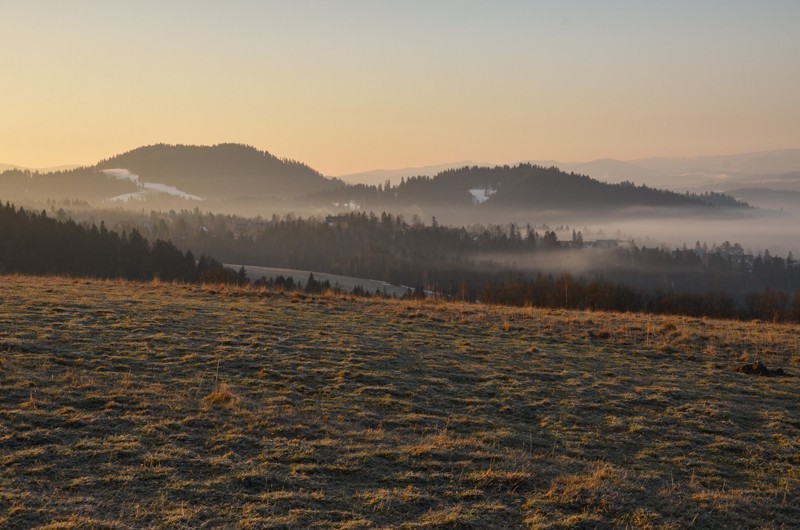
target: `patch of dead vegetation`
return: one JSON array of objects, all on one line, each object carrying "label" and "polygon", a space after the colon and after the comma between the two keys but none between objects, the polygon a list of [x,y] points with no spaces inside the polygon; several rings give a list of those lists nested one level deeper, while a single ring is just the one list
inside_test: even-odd
[{"label": "patch of dead vegetation", "polygon": [[800,527],[800,427],[797,377],[748,377],[734,370],[744,362],[797,373],[800,333],[791,325],[603,313],[504,308],[422,301],[389,301],[273,293],[247,288],[10,277],[0,278],[0,527],[84,528],[147,527],[502,527],[563,528],[568,526],[666,528]]}]

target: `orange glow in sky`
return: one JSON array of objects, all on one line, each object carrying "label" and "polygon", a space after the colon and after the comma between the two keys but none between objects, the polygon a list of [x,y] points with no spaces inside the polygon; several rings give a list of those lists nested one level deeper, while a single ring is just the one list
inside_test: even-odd
[{"label": "orange glow in sky", "polygon": [[535,159],[580,161],[603,157],[630,159],[652,156],[690,156],[800,147],[800,61],[799,2],[616,2],[416,1],[268,2],[264,1],[78,2],[8,0],[0,3],[0,18],[6,22],[0,35],[0,162],[32,167],[90,163],[139,146],[158,142],[192,144],[239,142],[304,162],[327,175],[467,160],[496,164]]}]

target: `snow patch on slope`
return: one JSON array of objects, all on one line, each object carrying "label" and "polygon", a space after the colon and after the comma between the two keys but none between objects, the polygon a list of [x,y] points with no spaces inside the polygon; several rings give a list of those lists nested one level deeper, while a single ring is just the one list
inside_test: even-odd
[{"label": "snow patch on slope", "polygon": [[145,190],[140,190],[142,191],[133,192],[120,195],[109,198],[104,201],[106,202],[127,202],[131,200],[142,200],[146,198],[149,193]]},{"label": "snow patch on slope", "polygon": [[486,188],[482,188],[470,189],[469,191],[473,198],[473,201],[477,204],[481,204],[485,202],[490,197],[498,190],[488,187]]},{"label": "snow patch on slope", "polygon": [[168,194],[190,200],[202,201],[204,198],[194,195],[192,195],[182,191],[175,187],[163,184],[155,183],[143,183],[142,185],[146,191]]},{"label": "snow patch on slope", "polygon": [[205,199],[201,197],[187,193],[173,186],[157,183],[142,182],[137,174],[132,173],[126,169],[118,168],[120,169],[112,169],[102,170],[102,172],[111,177],[120,180],[128,180],[134,183],[141,189],[137,192],[133,192],[120,195],[107,199],[107,202],[126,202],[130,200],[140,200],[152,195],[165,194],[178,197],[189,200],[201,201]]}]

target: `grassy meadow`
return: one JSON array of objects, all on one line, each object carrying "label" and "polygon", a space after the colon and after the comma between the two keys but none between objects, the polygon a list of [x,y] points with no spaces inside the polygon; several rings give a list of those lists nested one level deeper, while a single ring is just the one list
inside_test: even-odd
[{"label": "grassy meadow", "polygon": [[[798,326],[590,312],[575,312],[263,292],[248,288],[0,276],[0,527],[25,528],[238,527],[242,528],[505,527],[558,528],[800,528],[800,331]],[[757,360],[789,373],[784,378],[747,375],[733,370],[740,363]]]}]

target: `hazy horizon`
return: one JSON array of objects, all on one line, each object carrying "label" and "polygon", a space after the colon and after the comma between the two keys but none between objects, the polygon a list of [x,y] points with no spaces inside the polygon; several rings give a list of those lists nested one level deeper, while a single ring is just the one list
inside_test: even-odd
[{"label": "hazy horizon", "polygon": [[794,57],[800,40],[792,25],[800,18],[800,4],[786,1],[689,3],[615,2],[598,5],[575,2],[404,2],[400,4],[349,1],[330,5],[313,2],[188,2],[120,4],[92,1],[74,5],[42,0],[2,2],[0,16],[11,22],[0,36],[0,47],[15,51],[1,59],[9,80],[4,89],[5,103],[0,109],[0,163],[32,167],[94,164],[100,159],[156,142],[192,144],[245,143],[307,164],[326,175],[344,175],[383,168],[417,167],[463,160],[503,164],[526,160],[578,161],[731,154],[800,147],[800,108],[793,102],[800,86],[800,70]]},{"label": "hazy horizon", "polygon": [[[609,157],[601,157],[588,160],[558,160],[550,158],[533,159],[529,157],[517,160],[501,161],[477,161],[473,160],[441,161],[427,165],[392,167],[372,167],[350,173],[330,174],[319,172],[329,178],[345,178],[346,182],[354,183],[375,184],[384,182],[375,178],[364,180],[346,180],[364,175],[368,176],[384,172],[401,174],[405,176],[417,176],[412,171],[419,170],[425,170],[432,175],[446,168],[470,166],[492,167],[506,165],[515,165],[529,163],[554,163],[568,166],[583,165],[608,161],[628,163],[634,163],[646,161],[675,160],[676,162],[703,159],[800,152],[800,148],[786,148],[770,150],[737,152],[724,154],[718,153],[710,153],[693,156],[678,156],[670,157],[650,156],[632,159],[617,159]],[[0,171],[13,168],[24,170],[36,171],[44,173],[66,170],[81,167],[91,167],[101,161],[134,149],[147,146],[143,145],[97,158],[95,161],[79,164],[61,163],[57,165],[44,167],[27,166],[0,160]],[[267,152],[282,159],[289,159],[280,154],[259,146],[251,146],[258,150]],[[168,145],[192,145],[183,142]],[[165,144],[165,142],[155,142],[149,145]],[[217,144],[229,144],[234,142],[220,142]],[[306,163],[312,169],[318,169]],[[303,160],[296,161],[305,164]]]},{"label": "hazy horizon", "polygon": [[529,527],[800,528],[800,422],[800,107],[799,0],[229,0],[0,0],[0,94],[0,444],[4,469],[0,490],[0,528],[186,527],[229,528]]}]

